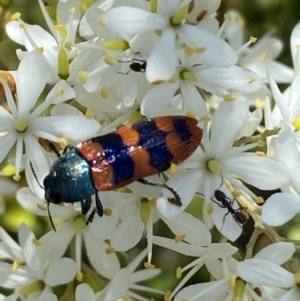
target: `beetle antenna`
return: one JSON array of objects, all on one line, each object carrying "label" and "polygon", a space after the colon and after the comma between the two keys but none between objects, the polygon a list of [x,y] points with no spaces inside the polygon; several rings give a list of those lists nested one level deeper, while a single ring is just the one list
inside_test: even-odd
[{"label": "beetle antenna", "polygon": [[37,182],[40,187],[40,188],[45,189],[40,183],[35,172],[31,161],[29,161],[30,168],[34,177],[35,178]]},{"label": "beetle antenna", "polygon": [[55,232],[56,230],[56,229],[54,225],[52,217],[50,211],[50,202],[47,202],[47,210],[49,219],[51,226],[52,227]]},{"label": "beetle antenna", "polygon": [[50,149],[55,153],[58,158],[62,156],[61,155],[55,146],[52,142],[48,141]]}]

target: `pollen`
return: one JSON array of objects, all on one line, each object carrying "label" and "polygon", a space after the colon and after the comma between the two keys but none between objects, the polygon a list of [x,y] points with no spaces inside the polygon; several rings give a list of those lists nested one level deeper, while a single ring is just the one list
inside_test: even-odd
[{"label": "pollen", "polygon": [[72,7],[70,10],[70,11],[73,15],[76,11],[75,7]]},{"label": "pollen", "polygon": [[228,94],[224,95],[224,101],[231,102],[229,101],[234,101],[236,99],[235,95],[230,93],[231,94]]},{"label": "pollen", "polygon": [[44,48],[42,47],[36,47],[35,51],[36,49],[36,52],[43,54],[41,53],[44,53]]},{"label": "pollen", "polygon": [[37,246],[41,246],[42,245],[41,241],[35,238],[32,239],[33,244],[35,244]]},{"label": "pollen", "polygon": [[186,113],[187,118],[188,117],[190,117],[196,119],[196,111],[191,109]]},{"label": "pollen", "polygon": [[204,47],[196,47],[195,50],[196,53],[202,53],[206,51],[206,48]]},{"label": "pollen", "polygon": [[207,122],[211,121],[211,117],[207,115],[202,117],[201,117],[199,121],[202,122]]},{"label": "pollen", "polygon": [[103,212],[105,216],[109,216],[108,217],[112,215],[112,209],[108,208],[105,208]]},{"label": "pollen", "polygon": [[101,13],[98,19],[98,25],[102,27],[105,26],[104,18],[105,14],[103,13],[102,15]]},{"label": "pollen", "polygon": [[174,175],[175,174],[177,169],[177,165],[173,163],[171,163],[171,165],[168,171],[170,173],[168,174]]},{"label": "pollen", "polygon": [[300,131],[300,117],[299,117],[297,118],[296,118],[292,124],[298,132],[299,129]]},{"label": "pollen", "polygon": [[12,267],[13,271],[17,271],[19,268],[19,262],[16,260],[15,259],[12,265]]},{"label": "pollen", "polygon": [[22,177],[18,174],[16,174],[12,177],[14,181],[19,182],[21,178]]},{"label": "pollen", "polygon": [[79,76],[82,83],[84,84],[86,83],[88,79],[88,75],[87,71],[83,71],[83,70],[79,72]]},{"label": "pollen", "polygon": [[65,91],[63,88],[59,87],[57,90],[58,95],[63,95]]},{"label": "pollen", "polygon": [[256,98],[255,100],[255,104],[256,108],[263,108],[264,106],[264,101],[260,98]]},{"label": "pollen", "polygon": [[101,89],[100,91],[100,95],[103,99],[107,99],[109,95],[107,90]]},{"label": "pollen", "polygon": [[82,282],[83,278],[83,273],[82,272],[78,272],[76,275],[76,279],[78,282]]},{"label": "pollen", "polygon": [[20,22],[19,26],[22,30],[23,29],[26,27],[26,23],[22,22]]},{"label": "pollen", "polygon": [[144,267],[147,269],[154,269],[155,267],[155,265],[149,262],[144,262]]},{"label": "pollen", "polygon": [[11,19],[13,21],[20,18],[21,17],[21,13],[19,12],[15,12],[17,13],[12,14]]},{"label": "pollen", "polygon": [[184,234],[178,234],[180,235],[176,235],[174,238],[174,239],[176,243],[184,241],[184,240],[186,237],[186,235]]},{"label": "pollen", "polygon": [[80,5],[79,9],[82,14],[85,13],[88,7],[87,8],[87,4],[81,1],[80,4]]},{"label": "pollen", "polygon": [[113,247],[109,246],[109,247],[105,249],[105,251],[107,254],[111,254],[115,252],[115,249]]},{"label": "pollen", "polygon": [[179,279],[182,277],[182,268],[179,266],[176,270],[176,278]]},{"label": "pollen", "polygon": [[66,138],[62,137],[61,139],[60,137],[58,144],[59,142],[60,147],[64,148],[65,147],[68,145],[68,140]]},{"label": "pollen", "polygon": [[251,83],[252,83],[256,81],[256,78],[252,76],[250,76],[248,80],[250,84]]},{"label": "pollen", "polygon": [[94,114],[94,111],[92,107],[88,107],[86,110],[85,115],[87,118],[93,118]]},{"label": "pollen", "polygon": [[258,205],[262,205],[264,202],[264,198],[260,196],[256,197],[255,196],[254,200]]},{"label": "pollen", "polygon": [[46,211],[47,210],[45,205],[41,204],[38,203],[37,206],[38,209],[42,211]]},{"label": "pollen", "polygon": [[214,208],[212,204],[211,203],[207,205],[206,208],[207,213],[210,214],[213,212]]},{"label": "pollen", "polygon": [[106,64],[110,66],[115,66],[117,61],[116,60],[113,56],[107,55],[109,56],[105,56],[104,59],[103,59]]},{"label": "pollen", "polygon": [[208,170],[216,174],[221,174],[222,170],[222,166],[219,163],[219,162],[214,159],[211,159],[206,162],[206,166]]},{"label": "pollen", "polygon": [[191,46],[186,46],[184,49],[185,54],[188,56],[190,56],[194,54],[194,48],[190,47]]}]

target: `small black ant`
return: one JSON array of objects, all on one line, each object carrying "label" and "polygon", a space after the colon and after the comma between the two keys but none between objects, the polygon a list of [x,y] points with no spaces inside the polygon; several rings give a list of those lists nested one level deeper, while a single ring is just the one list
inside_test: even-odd
[{"label": "small black ant", "polygon": [[129,69],[126,73],[120,72],[116,72],[120,74],[127,75],[132,69],[132,71],[137,72],[145,73],[146,69],[147,63],[145,60],[135,59],[137,58],[132,58],[132,59],[125,61],[118,60],[118,62],[123,63],[132,63],[129,65],[130,71]]},{"label": "small black ant", "polygon": [[219,189],[218,189],[214,191],[214,195],[211,199],[211,201],[218,205],[219,207],[227,209],[227,213],[224,215],[223,220],[223,224],[224,226],[225,219],[228,214],[231,214],[233,218],[239,226],[243,229],[243,225],[247,222],[247,217],[244,212],[247,208],[245,207],[241,207],[237,209],[234,209],[233,206],[235,199],[235,198],[231,199],[224,194],[220,189],[222,185],[223,185],[223,179],[222,177],[222,182],[219,188]]}]

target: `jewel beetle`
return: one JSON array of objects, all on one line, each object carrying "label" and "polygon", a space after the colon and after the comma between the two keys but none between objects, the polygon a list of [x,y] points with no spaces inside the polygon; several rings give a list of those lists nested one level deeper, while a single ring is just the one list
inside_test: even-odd
[{"label": "jewel beetle", "polygon": [[[103,208],[97,192],[117,189],[137,180],[143,184],[163,187],[172,192],[175,200],[169,201],[176,205],[181,206],[180,196],[173,189],[165,184],[152,183],[143,178],[168,170],[172,163],[179,164],[190,156],[200,144],[202,138],[203,130],[197,126],[198,122],[196,119],[184,116],[165,116],[141,120],[136,123],[122,126],[110,133],[89,139],[80,143],[75,147],[70,145],[65,148],[62,155],[55,151],[59,157],[53,164],[48,175],[44,179],[45,198],[48,205],[48,213],[50,203],[58,204],[63,202],[68,203],[81,202],[82,213],[86,214],[91,206],[91,196],[95,194],[96,200],[96,206],[91,215],[92,220],[96,211],[99,216],[103,216]],[[50,223],[53,225],[49,212]]]}]

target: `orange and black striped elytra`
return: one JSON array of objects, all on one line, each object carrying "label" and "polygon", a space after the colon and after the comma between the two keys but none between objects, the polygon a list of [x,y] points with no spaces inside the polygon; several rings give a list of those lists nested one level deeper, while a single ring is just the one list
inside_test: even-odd
[{"label": "orange and black striped elytra", "polygon": [[[173,164],[179,164],[190,156],[200,144],[203,132],[197,125],[198,121],[192,118],[183,116],[167,116],[141,120],[136,123],[122,126],[113,132],[100,136],[92,138],[80,143],[77,147],[67,146],[63,153],[54,163],[44,181],[45,197],[48,203],[53,203],[57,204],[62,202],[69,203],[81,202],[83,215],[89,211],[91,204],[91,195],[96,194],[96,212],[102,217],[103,209],[97,191],[105,191],[117,189],[135,181],[145,184],[163,187],[171,191],[174,196],[171,203],[181,206],[180,196],[173,189],[165,184],[151,183],[143,178],[165,171]],[[91,216],[94,217],[94,211]]]}]

